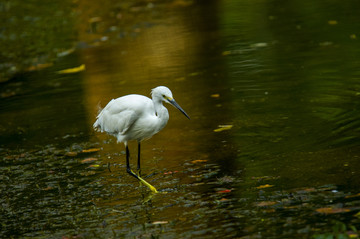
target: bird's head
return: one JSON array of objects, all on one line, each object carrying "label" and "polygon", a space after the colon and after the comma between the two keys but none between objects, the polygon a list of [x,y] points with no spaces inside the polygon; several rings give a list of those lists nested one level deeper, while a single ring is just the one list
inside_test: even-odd
[{"label": "bird's head", "polygon": [[153,89],[152,88],[151,94],[153,101],[157,101],[169,103],[178,109],[189,119],[191,119],[190,118],[182,108],[177,103],[174,99],[172,93],[169,88],[168,88],[164,86],[159,86]]},{"label": "bird's head", "polygon": [[168,100],[173,100],[172,91],[171,93],[170,89],[164,86],[159,86],[151,90],[151,95],[154,101],[155,100],[164,101],[168,103]]}]

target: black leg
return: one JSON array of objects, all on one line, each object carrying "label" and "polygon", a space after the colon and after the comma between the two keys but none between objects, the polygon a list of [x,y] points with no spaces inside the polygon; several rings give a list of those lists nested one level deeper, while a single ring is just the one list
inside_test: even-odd
[{"label": "black leg", "polygon": [[137,168],[138,174],[140,177],[141,173],[140,160],[140,149],[141,151],[140,140],[138,143],[138,161]]},{"label": "black leg", "polygon": [[129,161],[130,155],[129,150],[127,145],[126,147],[126,159],[127,169],[127,173],[128,173],[132,176],[139,180],[140,180],[136,174],[134,174],[130,167],[130,163]]},{"label": "black leg", "polygon": [[[126,157],[127,169],[127,173],[134,177],[149,188],[152,192],[156,193],[158,192],[155,187],[154,187],[143,179],[142,179],[140,175],[139,176],[134,173],[131,169],[129,160],[130,156],[129,150],[127,144],[126,147]],[[140,158],[138,158],[138,168],[140,166],[139,161],[140,163]],[[139,153],[140,151],[140,143],[139,145]]]}]

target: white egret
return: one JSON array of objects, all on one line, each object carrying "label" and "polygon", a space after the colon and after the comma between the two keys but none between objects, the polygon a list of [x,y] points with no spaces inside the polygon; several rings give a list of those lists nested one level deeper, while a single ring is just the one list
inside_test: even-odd
[{"label": "white egret", "polygon": [[[172,93],[166,86],[159,86],[151,90],[152,99],[141,95],[133,94],[120,97],[116,99],[112,99],[99,113],[93,127],[99,131],[107,133],[116,137],[118,142],[122,142],[125,144],[126,152],[126,156],[127,172],[148,187],[152,192],[157,192],[157,189],[140,177],[140,144],[142,140],[148,139],[161,130],[167,124],[169,117],[168,110],[163,106],[162,102],[170,103],[178,109],[189,119],[191,118],[186,113],[176,102],[173,98]],[[130,155],[128,147],[128,141],[137,139],[138,145],[138,163],[137,167],[138,171],[138,175],[133,172],[130,167],[129,158]]]}]

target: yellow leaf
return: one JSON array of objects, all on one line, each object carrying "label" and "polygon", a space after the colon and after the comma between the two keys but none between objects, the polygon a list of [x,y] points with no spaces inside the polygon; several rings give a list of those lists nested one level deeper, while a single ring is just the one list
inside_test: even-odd
[{"label": "yellow leaf", "polygon": [[93,17],[88,20],[89,23],[93,23],[102,21],[102,18],[100,17]]},{"label": "yellow leaf", "polygon": [[328,207],[326,208],[320,208],[316,209],[317,212],[325,214],[335,214],[339,213],[350,212],[350,209],[342,208],[332,208]]},{"label": "yellow leaf", "polygon": [[223,57],[224,56],[232,54],[231,53],[231,51],[226,51],[222,52]]},{"label": "yellow leaf", "polygon": [[97,160],[97,158],[87,158],[83,160],[82,159],[81,163],[90,163]]},{"label": "yellow leaf", "polygon": [[220,96],[220,94],[212,94],[211,97],[214,98],[219,98]]},{"label": "yellow leaf", "polygon": [[345,198],[349,198],[360,197],[360,193],[357,194],[345,196]]},{"label": "yellow leaf", "polygon": [[219,125],[218,127],[220,128],[215,129],[214,132],[220,132],[225,130],[229,130],[234,126],[232,125]]},{"label": "yellow leaf", "polygon": [[82,153],[90,153],[100,151],[100,149],[98,148],[90,148],[92,149],[88,149],[82,150]]},{"label": "yellow leaf", "polygon": [[274,186],[275,185],[264,184],[266,185],[261,185],[255,188],[260,189],[269,188]]},{"label": "yellow leaf", "polygon": [[350,239],[351,238],[358,238],[359,237],[358,233],[354,232],[349,232],[347,233]]},{"label": "yellow leaf", "polygon": [[151,223],[155,225],[163,224],[167,224],[169,222],[167,221],[156,221],[154,222]]},{"label": "yellow leaf", "polygon": [[328,23],[330,25],[335,25],[339,23],[335,20],[329,20]]},{"label": "yellow leaf", "polygon": [[206,184],[203,182],[199,183],[195,183],[191,184],[193,186],[198,186]]},{"label": "yellow leaf", "polygon": [[200,75],[200,72],[192,72],[194,73],[190,73],[189,76],[195,76]]},{"label": "yellow leaf", "polygon": [[58,71],[57,73],[60,74],[70,74],[80,72],[85,70],[85,64],[83,64],[77,67],[67,69]]},{"label": "yellow leaf", "polygon": [[91,168],[97,168],[101,166],[97,164],[93,164],[93,165],[88,166]]},{"label": "yellow leaf", "polygon": [[72,157],[73,157],[77,156],[77,152],[67,152],[66,151],[65,156]]},{"label": "yellow leaf", "polygon": [[194,164],[198,163],[207,162],[207,160],[194,160],[190,162]]}]

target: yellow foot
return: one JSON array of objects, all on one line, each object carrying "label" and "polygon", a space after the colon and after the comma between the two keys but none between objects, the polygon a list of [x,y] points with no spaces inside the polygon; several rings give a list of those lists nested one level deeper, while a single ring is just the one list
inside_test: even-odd
[{"label": "yellow foot", "polygon": [[139,180],[151,190],[152,192],[157,193],[158,193],[158,192],[155,187],[150,184],[140,177],[139,176]]},{"label": "yellow foot", "polygon": [[143,179],[138,175],[137,177],[139,181],[149,188],[153,193],[158,193],[158,192],[154,186],[153,186]]}]

